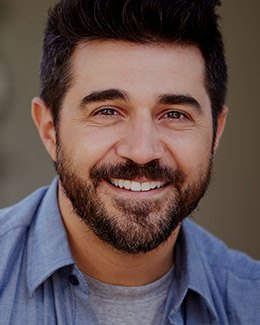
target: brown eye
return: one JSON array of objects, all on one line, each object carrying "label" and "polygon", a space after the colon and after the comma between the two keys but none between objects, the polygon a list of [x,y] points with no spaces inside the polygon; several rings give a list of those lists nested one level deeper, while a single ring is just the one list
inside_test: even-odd
[{"label": "brown eye", "polygon": [[117,112],[117,111],[111,108],[106,108],[99,110],[96,114],[100,115],[104,115],[111,116],[119,114]]},{"label": "brown eye", "polygon": [[171,111],[166,113],[166,117],[172,119],[181,119],[185,117],[183,114],[177,111]]}]

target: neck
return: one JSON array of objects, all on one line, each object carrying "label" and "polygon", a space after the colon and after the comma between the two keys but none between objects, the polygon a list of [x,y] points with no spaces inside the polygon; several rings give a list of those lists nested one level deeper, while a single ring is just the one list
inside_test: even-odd
[{"label": "neck", "polygon": [[180,226],[176,230],[167,241],[154,250],[149,253],[132,255],[120,252],[98,238],[88,227],[75,213],[72,208],[70,201],[66,197],[60,187],[59,189],[59,203],[62,217],[67,233],[71,251],[77,265],[82,272],[102,282],[116,285],[129,286],[141,286],[152,282],[163,276],[172,266],[174,262],[174,248]]}]

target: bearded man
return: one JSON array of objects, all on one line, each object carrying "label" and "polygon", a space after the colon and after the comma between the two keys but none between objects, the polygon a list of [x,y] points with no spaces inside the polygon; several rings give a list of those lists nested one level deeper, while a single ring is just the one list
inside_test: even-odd
[{"label": "bearded man", "polygon": [[223,243],[187,219],[197,206],[209,184],[213,159],[226,123],[227,109],[225,105],[227,74],[222,37],[219,29],[216,8],[220,1],[150,0],[61,0],[50,12],[45,32],[41,68],[41,95],[32,101],[32,115],[42,140],[56,167],[57,176],[50,187],[40,189],[18,204],[0,212],[2,252],[0,278],[2,324],[232,324],[257,324],[260,320],[260,263],[240,253],[229,250]]}]

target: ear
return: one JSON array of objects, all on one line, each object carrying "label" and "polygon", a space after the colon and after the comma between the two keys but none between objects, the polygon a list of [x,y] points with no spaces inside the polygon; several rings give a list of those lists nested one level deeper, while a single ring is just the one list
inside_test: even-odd
[{"label": "ear", "polygon": [[32,101],[32,112],[31,110],[33,120],[37,128],[40,135],[42,141],[46,149],[51,157],[53,161],[56,161],[56,133],[55,128],[50,110],[45,104],[43,100],[39,97],[35,97]]},{"label": "ear", "polygon": [[228,112],[228,107],[226,106],[224,106],[222,110],[219,114],[217,120],[218,118],[218,123],[217,127],[215,140],[214,147],[214,154],[215,154],[219,145],[220,140],[224,130],[226,124]]}]

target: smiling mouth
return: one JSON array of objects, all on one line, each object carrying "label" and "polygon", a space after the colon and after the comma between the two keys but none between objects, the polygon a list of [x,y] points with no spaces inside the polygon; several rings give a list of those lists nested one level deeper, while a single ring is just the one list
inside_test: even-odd
[{"label": "smiling mouth", "polygon": [[165,182],[152,181],[150,182],[139,182],[121,179],[110,179],[109,183],[118,188],[128,190],[135,192],[151,191],[152,190],[159,189],[167,185],[169,183]]}]

